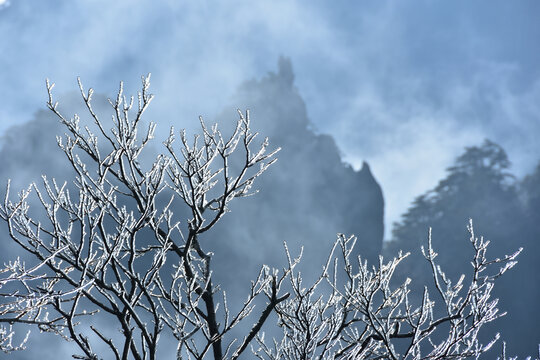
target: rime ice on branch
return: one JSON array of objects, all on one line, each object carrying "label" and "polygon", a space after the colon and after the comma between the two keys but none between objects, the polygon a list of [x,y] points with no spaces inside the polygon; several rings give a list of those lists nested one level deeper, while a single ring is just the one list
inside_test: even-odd
[{"label": "rime ice on branch", "polygon": [[[288,265],[280,271],[262,265],[236,312],[229,310],[226,294],[212,280],[212,254],[203,236],[226,214],[233,199],[251,195],[254,181],[274,163],[277,150],[270,150],[267,138],[255,147],[256,133],[251,132],[249,112],[241,113],[232,134],[224,137],[215,125],[209,128],[201,118],[201,134],[190,141],[183,130],[176,142],[174,129],[163,143],[167,154],[159,154],[151,164],[144,163],[142,155],[154,136],[155,124],[151,123],[141,137],[142,116],[152,100],[148,77],[142,77],[142,90],[136,99],[124,97],[122,82],[115,100],[109,100],[114,113],[111,124],[102,121],[92,106],[92,89],[85,91],[79,80],[79,89],[93,124],[82,125],[78,115],[68,119],[61,114],[52,96],[53,85],[47,81],[48,106],[68,132],[57,140],[75,174],[73,184],[61,184],[44,176],[42,185],[33,184],[13,197],[8,183],[5,199],[0,208],[0,217],[7,223],[10,237],[36,265],[28,266],[19,260],[6,264],[0,272],[0,349],[7,352],[23,349],[29,334],[17,337],[11,325],[16,324],[54,333],[77,345],[80,352],[73,357],[80,359],[154,359],[158,358],[160,337],[176,339],[176,358],[236,359],[242,356],[256,356],[262,359],[374,359],[378,358],[411,359],[462,358],[481,354],[493,344],[481,345],[476,338],[481,326],[499,317],[497,301],[489,298],[496,278],[514,264],[518,253],[489,262],[485,255],[488,242],[476,238],[470,225],[473,250],[473,277],[466,286],[463,276],[454,285],[434,262],[436,255],[429,240],[424,256],[431,265],[437,293],[434,297],[424,291],[422,304],[409,304],[409,280],[397,288],[391,288],[390,279],[406,255],[401,255],[386,264],[380,259],[378,266],[370,267],[360,259],[351,259],[355,238],[339,235],[319,279],[307,288],[295,268],[301,257],[293,258],[285,245]],[[268,346],[262,331],[272,313],[276,314],[283,336]],[[92,314],[117,326],[103,327],[86,323]],[[249,323],[243,337],[235,339],[229,334],[241,323]],[[187,218],[179,218],[178,203],[189,209]],[[260,297],[266,302],[262,309],[255,309],[255,300]]]},{"label": "rime ice on branch", "polygon": [[[82,352],[81,358],[90,359],[113,356],[117,358],[155,359],[160,335],[167,331],[178,340],[178,355],[186,352],[200,359],[211,350],[218,359],[237,348],[221,342],[224,335],[252,312],[254,298],[266,290],[275,297],[269,306],[273,308],[278,300],[274,274],[264,267],[247,292],[245,302],[238,313],[232,313],[222,304],[224,319],[217,319],[218,301],[225,299],[211,281],[211,253],[203,250],[201,235],[213,227],[226,212],[232,199],[252,194],[252,184],[274,161],[277,150],[267,151],[268,139],[253,151],[257,134],[251,132],[249,114],[241,114],[235,129],[229,137],[224,137],[215,125],[209,129],[201,119],[202,135],[189,142],[185,133],[181,133],[179,147],[174,142],[174,130],[164,144],[170,156],[159,155],[147,169],[138,159],[154,136],[155,124],[151,123],[141,137],[141,117],[153,98],[148,92],[150,77],[143,77],[133,116],[134,99],[124,97],[122,82],[116,100],[109,100],[114,112],[112,129],[95,113],[92,106],[92,89],[85,92],[79,80],[81,94],[97,130],[97,136],[88,126],[82,125],[78,114],[69,120],[61,114],[51,92],[54,85],[47,82],[48,106],[69,132],[63,137],[57,137],[58,143],[76,174],[75,187],[44,178],[42,186],[33,184],[19,195],[17,200],[10,200],[9,187],[0,214],[8,224],[11,238],[41,264],[28,271],[21,264],[10,265],[11,274],[3,281],[17,282],[21,288],[3,295],[2,323],[23,323],[36,325],[41,330],[53,332],[75,342]],[[84,324],[84,317],[98,312],[117,324],[121,335]],[[191,219],[177,219],[171,210],[173,202],[182,201],[191,211]],[[41,205],[45,221],[29,216],[30,196],[35,196]],[[95,354],[93,342],[97,338],[108,346],[112,354]],[[8,327],[4,333],[3,351],[19,349],[11,344],[12,333]],[[244,159],[243,165],[236,173],[228,165],[234,153]],[[159,203],[159,196],[167,196],[169,201]]]}]

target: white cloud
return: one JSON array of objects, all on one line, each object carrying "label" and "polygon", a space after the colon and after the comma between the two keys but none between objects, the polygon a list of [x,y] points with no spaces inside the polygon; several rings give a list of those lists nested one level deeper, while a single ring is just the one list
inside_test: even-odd
[{"label": "white cloud", "polygon": [[453,118],[454,114],[443,109],[433,109],[412,99],[396,104],[386,101],[373,89],[361,89],[342,117],[341,125],[335,127],[333,131],[345,156],[345,160],[351,163],[355,168],[359,168],[365,159],[370,163],[373,174],[382,186],[385,199],[385,237],[389,238],[393,222],[398,221],[400,217],[408,208],[415,197],[436,186],[439,180],[445,176],[445,170],[462,151],[465,146],[480,143],[484,135],[480,128],[473,126],[460,126],[458,120]]},{"label": "white cloud", "polygon": [[[209,120],[228,103],[239,83],[274,69],[278,55],[291,56],[297,85],[306,102],[308,113],[317,129],[335,136],[346,158],[358,166],[364,158],[369,161],[375,175],[382,183],[387,200],[387,228],[408,205],[410,200],[434,185],[465,145],[478,144],[486,135],[506,147],[518,169],[524,169],[534,162],[540,149],[534,136],[538,131],[540,85],[524,86],[524,91],[516,92],[510,83],[517,73],[525,71],[518,57],[511,61],[493,57],[500,50],[507,57],[515,56],[515,43],[499,41],[497,29],[487,22],[475,21],[457,5],[430,6],[429,1],[418,1],[414,4],[388,2],[358,5],[362,11],[351,5],[327,5],[323,2],[279,1],[246,2],[237,0],[225,3],[210,1],[183,3],[167,0],[146,4],[127,1],[96,0],[88,2],[58,2],[55,7],[40,2],[18,1],[6,11],[0,24],[0,37],[11,40],[0,42],[0,53],[11,55],[0,58],[0,67],[5,69],[0,87],[0,133],[9,126],[31,118],[33,112],[44,104],[44,78],[48,77],[57,83],[56,93],[75,89],[75,77],[80,74],[86,86],[113,95],[120,79],[125,80],[128,92],[137,91],[140,74],[152,72],[152,91],[157,95],[148,115],[158,122],[158,131],[165,132],[171,121],[178,127],[189,127],[200,114]],[[515,27],[527,25],[512,13],[507,22]]]}]

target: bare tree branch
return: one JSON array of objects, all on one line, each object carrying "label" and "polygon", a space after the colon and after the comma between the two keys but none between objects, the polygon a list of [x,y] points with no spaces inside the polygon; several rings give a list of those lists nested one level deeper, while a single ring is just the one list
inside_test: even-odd
[{"label": "bare tree branch", "polygon": [[[356,238],[339,235],[318,280],[306,287],[297,266],[302,256],[293,257],[285,244],[286,267],[280,271],[263,265],[236,312],[230,310],[225,293],[214,283],[212,262],[213,253],[207,249],[204,237],[229,210],[231,200],[256,194],[253,184],[276,160],[278,149],[270,150],[267,138],[256,147],[257,133],[252,132],[249,112],[240,113],[232,134],[224,136],[216,125],[210,127],[200,118],[201,133],[189,139],[184,130],[177,135],[173,128],[163,144],[166,155],[157,155],[151,165],[142,161],[157,126],[151,122],[143,132],[143,115],[154,96],[149,93],[150,77],[142,76],[142,87],[136,101],[125,96],[122,82],[114,100],[108,99],[113,111],[112,123],[106,124],[92,106],[93,89],[85,90],[79,78],[77,82],[92,123],[83,125],[78,115],[68,119],[60,112],[52,94],[53,85],[47,81],[48,107],[65,127],[67,133],[57,141],[74,173],[73,183],[59,183],[44,176],[41,185],[33,184],[13,196],[8,183],[0,216],[7,224],[9,235],[33,265],[17,259],[0,268],[0,351],[9,352],[25,349],[29,332],[17,340],[13,325],[26,326],[53,333],[76,344],[80,352],[72,357],[79,359],[157,359],[160,339],[163,335],[176,340],[176,358],[181,359],[237,359],[246,355],[248,347],[258,359],[459,359],[479,356],[491,348],[495,340],[485,345],[479,343],[478,334],[482,326],[501,316],[491,292],[498,277],[513,266],[520,251],[501,259],[487,260],[486,253],[489,242],[475,236],[471,223],[469,227],[473,252],[471,280],[467,285],[463,276],[454,284],[437,265],[430,233],[423,254],[430,265],[436,294],[432,298],[426,285],[420,304],[411,305],[409,286],[411,279],[396,287],[391,281],[396,269],[409,254],[400,254],[394,259],[370,267],[361,258],[351,259]],[[262,331],[272,313],[276,314],[282,335],[268,344]],[[231,330],[248,321],[252,324],[238,340],[230,337]],[[187,218],[182,220],[175,211],[180,204],[190,209]],[[256,311],[256,298],[266,298],[266,306]],[[99,325],[101,321],[117,324],[113,328]],[[85,321],[95,315],[92,326]]]}]

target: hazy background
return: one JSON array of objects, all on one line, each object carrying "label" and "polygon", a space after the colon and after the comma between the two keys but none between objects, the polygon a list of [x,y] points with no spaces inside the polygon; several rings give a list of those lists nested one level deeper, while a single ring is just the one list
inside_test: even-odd
[{"label": "hazy background", "polygon": [[358,169],[363,160],[368,160],[383,187],[387,205],[386,222],[390,224],[405,210],[415,195],[433,186],[463,146],[477,143],[487,136],[507,149],[516,171],[522,174],[535,164],[540,142],[535,140],[540,129],[539,74],[540,3],[536,1],[455,1],[451,2],[343,1],[257,1],[197,2],[175,1],[61,1],[13,0],[0,11],[0,104],[0,133],[11,125],[26,122],[45,101],[44,78],[56,81],[58,93],[76,89],[75,77],[80,75],[86,85],[111,95],[120,79],[126,81],[129,89],[137,89],[140,75],[152,71],[152,90],[157,95],[151,113],[164,132],[171,122],[181,127],[191,127],[199,114],[211,118],[221,110],[240,83],[274,69],[279,54],[290,57],[294,66],[297,86],[306,103],[309,117],[316,131],[333,135],[345,159]]},{"label": "hazy background", "polygon": [[[167,134],[169,125],[194,130],[197,126],[197,116],[202,115],[210,122],[221,119],[229,108],[232,118],[236,107],[254,107],[239,90],[246,80],[265,78],[269,72],[277,73],[279,56],[290,58],[294,80],[295,104],[305,105],[302,123],[314,136],[331,135],[337,146],[324,144],[358,171],[366,160],[374,177],[381,187],[384,198],[385,239],[391,239],[391,223],[399,220],[416,196],[434,188],[466,146],[481,145],[485,137],[502,146],[512,162],[511,172],[519,177],[532,172],[540,157],[540,48],[540,3],[536,1],[409,1],[351,1],[333,2],[317,1],[199,2],[173,1],[66,1],[13,0],[0,2],[0,131],[4,157],[11,157],[15,165],[37,149],[29,146],[27,154],[21,144],[40,144],[45,139],[37,127],[31,140],[19,142],[17,149],[5,146],[15,125],[23,128],[44,106],[46,96],[44,79],[49,78],[56,83],[55,91],[60,99],[72,99],[78,75],[84,84],[112,97],[123,79],[128,92],[137,91],[141,74],[152,73],[152,91],[156,96],[145,119],[158,122],[158,133]],[[268,97],[261,91],[260,107],[286,102],[288,98]],[[18,166],[5,165],[2,176]],[[279,129],[284,133],[291,131],[285,124]],[[23,184],[26,176],[17,174]]]}]

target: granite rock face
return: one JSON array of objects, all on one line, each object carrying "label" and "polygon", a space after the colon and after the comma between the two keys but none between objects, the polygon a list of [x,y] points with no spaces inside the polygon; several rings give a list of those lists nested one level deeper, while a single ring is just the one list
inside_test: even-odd
[{"label": "granite rock face", "polygon": [[[280,58],[277,73],[271,72],[260,80],[247,81],[242,85],[226,110],[213,119],[205,119],[208,124],[218,123],[224,134],[228,134],[238,117],[236,109],[250,109],[253,130],[259,131],[260,142],[264,136],[269,138],[271,148],[281,147],[277,161],[253,186],[261,191],[252,197],[234,200],[231,210],[208,236],[208,247],[213,251],[227,253],[229,257],[222,259],[217,255],[215,266],[229,267],[229,259],[238,257],[254,265],[265,263],[283,264],[284,259],[283,241],[288,243],[292,250],[304,249],[304,261],[319,270],[338,233],[358,236],[357,254],[374,262],[382,249],[384,204],[382,192],[367,163],[358,171],[342,161],[338,148],[332,136],[314,133],[308,117],[305,104],[294,84],[294,74],[289,59]],[[12,179],[12,193],[25,188],[32,182],[41,183],[41,175],[46,174],[70,185],[73,174],[65,156],[56,144],[55,136],[64,134],[66,130],[49,110],[40,110],[32,121],[10,128],[0,140],[0,180],[5,184],[8,178]],[[80,114],[82,121],[90,121],[79,94],[73,92],[60,97],[60,109],[68,118],[76,112]],[[110,118],[111,110],[106,97],[96,94],[94,101],[95,110],[104,119]],[[163,152],[158,141],[154,141],[150,152]],[[184,208],[179,204],[177,210],[181,221]],[[152,161],[152,156],[148,155],[143,161]],[[184,124],[175,124],[180,129]]]},{"label": "granite rock face", "polygon": [[318,273],[338,233],[358,236],[356,254],[371,262],[376,261],[382,247],[384,202],[382,191],[366,162],[358,172],[342,161],[338,147],[331,136],[313,132],[304,102],[295,87],[293,71],[289,60],[280,58],[278,72],[269,74],[260,80],[252,80],[243,84],[233,100],[233,106],[217,117],[217,121],[222,127],[232,123],[237,116],[233,108],[249,109],[253,128],[261,134],[269,138],[271,148],[280,146],[281,150],[277,155],[278,161],[253,185],[261,191],[253,197],[239,200],[213,234],[220,238],[216,244],[222,241],[236,243],[227,249],[228,257],[240,256],[239,260],[255,256],[258,263],[280,263],[284,260],[283,241],[287,242],[292,251],[298,251],[303,245],[304,255],[303,268],[314,276]]}]

